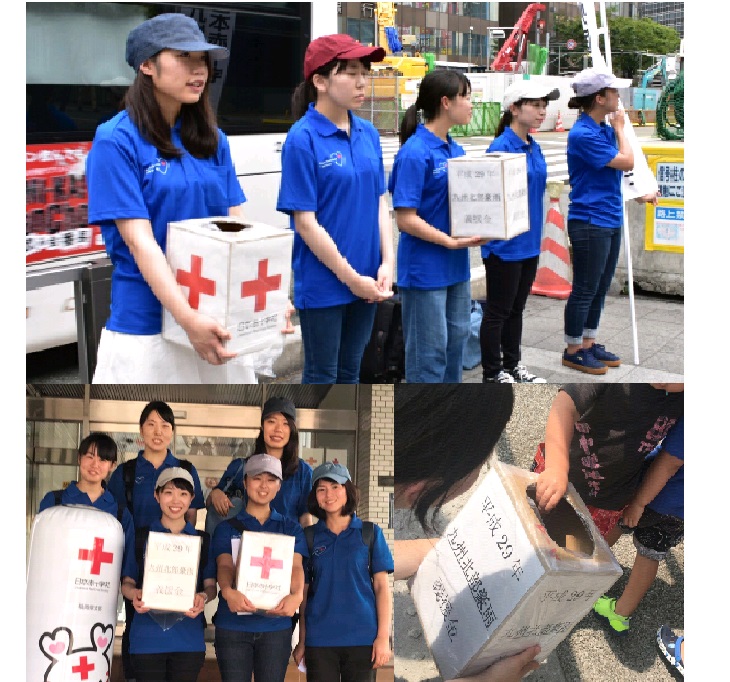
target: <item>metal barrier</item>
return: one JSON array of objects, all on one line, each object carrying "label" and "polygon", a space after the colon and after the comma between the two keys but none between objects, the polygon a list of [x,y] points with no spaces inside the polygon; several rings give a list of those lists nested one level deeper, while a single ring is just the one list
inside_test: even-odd
[{"label": "metal barrier", "polygon": [[451,137],[480,136],[493,136],[499,123],[501,110],[500,103],[496,102],[473,102],[472,118],[469,124],[458,126],[453,126],[450,130]]},{"label": "metal barrier", "polygon": [[366,96],[364,104],[356,113],[361,117],[371,122],[380,133],[397,134],[402,114],[400,102],[400,90],[406,79],[396,72],[375,72],[371,74],[370,92]]}]

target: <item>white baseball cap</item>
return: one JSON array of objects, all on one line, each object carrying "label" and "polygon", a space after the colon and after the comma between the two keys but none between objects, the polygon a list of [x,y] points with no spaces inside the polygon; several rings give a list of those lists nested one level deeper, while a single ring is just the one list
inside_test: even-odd
[{"label": "white baseball cap", "polygon": [[613,88],[618,89],[630,87],[632,82],[631,79],[624,79],[618,78],[608,70],[603,68],[588,68],[577,74],[571,85],[577,97],[584,97],[595,93],[604,88]]},{"label": "white baseball cap", "polygon": [[559,89],[539,81],[530,79],[531,80],[519,80],[515,81],[505,90],[502,103],[502,112],[508,111],[511,105],[523,99],[530,100],[544,99],[550,101],[558,99],[560,95]]}]

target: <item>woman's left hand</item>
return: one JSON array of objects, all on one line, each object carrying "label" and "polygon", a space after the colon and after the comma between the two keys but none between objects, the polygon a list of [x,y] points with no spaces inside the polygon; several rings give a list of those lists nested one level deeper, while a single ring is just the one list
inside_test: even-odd
[{"label": "woman's left hand", "polygon": [[650,193],[642,196],[635,199],[638,203],[642,204],[646,203],[650,203],[655,206],[659,205],[658,204],[658,197],[660,196],[660,192],[657,190],[656,192]]},{"label": "woman's left hand", "polygon": [[283,598],[276,607],[268,611],[267,614],[271,616],[293,616],[297,609],[301,605],[302,598],[290,594]]},{"label": "woman's left hand", "polygon": [[373,646],[371,659],[373,663],[373,669],[376,669],[385,665],[390,660],[392,653],[389,646],[389,640],[388,636],[376,637]]},{"label": "woman's left hand", "polygon": [[393,268],[391,264],[386,263],[382,263],[378,270],[376,281],[377,281],[377,285],[381,292],[392,292],[393,278]]},{"label": "woman's left hand", "polygon": [[203,612],[207,598],[206,593],[196,593],[195,595],[193,607],[187,611],[184,615],[191,618],[195,618]]}]

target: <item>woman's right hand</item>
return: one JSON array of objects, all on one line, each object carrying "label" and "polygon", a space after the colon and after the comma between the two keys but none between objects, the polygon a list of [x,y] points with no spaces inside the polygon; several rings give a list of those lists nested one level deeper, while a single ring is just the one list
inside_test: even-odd
[{"label": "woman's right hand", "polygon": [[532,659],[540,653],[540,645],[534,645],[520,653],[503,659],[494,664],[482,672],[472,676],[461,678],[454,682],[517,682],[530,672],[539,668],[540,664]]},{"label": "woman's right hand", "polygon": [[294,648],[292,652],[292,656],[294,661],[297,666],[300,666],[303,659],[304,659],[305,647],[304,642],[298,642]]},{"label": "woman's right hand", "polygon": [[226,350],[223,342],[231,339],[231,334],[214,319],[194,310],[192,315],[182,325],[196,353],[211,365],[221,365],[235,357],[237,353]]},{"label": "woman's right hand", "polygon": [[233,506],[230,500],[224,492],[218,488],[214,488],[209,494],[209,499],[211,504],[215,510],[221,517],[225,517]]},{"label": "woman's right hand", "polygon": [[386,299],[392,297],[394,291],[381,291],[377,282],[374,278],[357,274],[352,281],[348,283],[348,287],[352,293],[370,303],[375,303]]},{"label": "woman's right hand", "polygon": [[623,108],[619,108],[617,111],[610,114],[610,122],[612,127],[617,131],[622,131],[625,126],[625,112]]},{"label": "woman's right hand", "polygon": [[559,470],[547,468],[539,475],[536,484],[536,501],[540,510],[547,512],[551,511],[565,494],[567,489],[568,481],[567,474]]}]

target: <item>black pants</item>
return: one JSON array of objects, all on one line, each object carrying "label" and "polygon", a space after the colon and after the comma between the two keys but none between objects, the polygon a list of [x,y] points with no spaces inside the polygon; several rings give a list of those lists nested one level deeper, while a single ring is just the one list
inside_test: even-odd
[{"label": "black pants", "polygon": [[368,646],[334,647],[305,647],[305,662],[308,682],[376,682],[376,671],[372,667],[372,645]]},{"label": "black pants", "polygon": [[136,678],[139,682],[196,682],[205,661],[205,651],[198,652],[182,652],[151,654],[136,654],[130,655],[135,666]]},{"label": "black pants", "polygon": [[131,629],[131,625],[135,612],[132,601],[124,598],[125,614],[125,626],[122,638],[122,644],[121,649],[123,669],[125,680],[131,680],[136,679],[134,668],[129,651],[130,642],[129,639]]},{"label": "black pants", "polygon": [[501,369],[513,370],[521,360],[520,347],[522,335],[523,314],[527,299],[536,275],[539,256],[520,261],[504,261],[493,253],[483,261],[486,272],[487,298],[480,330],[480,339],[483,373],[484,377],[493,378]]}]

